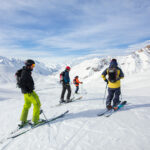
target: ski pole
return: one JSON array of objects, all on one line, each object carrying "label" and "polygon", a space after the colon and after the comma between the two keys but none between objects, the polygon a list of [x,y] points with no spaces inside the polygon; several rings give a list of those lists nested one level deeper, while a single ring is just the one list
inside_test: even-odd
[{"label": "ski pole", "polygon": [[120,89],[121,97],[121,102],[122,100],[122,96],[121,87]]},{"label": "ski pole", "polygon": [[[43,109],[42,111],[43,115],[48,124],[48,126],[50,127],[50,124],[48,121],[48,120],[44,112],[43,113]],[[51,134],[48,134],[49,141],[50,143],[50,135]],[[49,133],[50,133],[50,129],[51,128],[49,128]]]},{"label": "ski pole", "polygon": [[48,124],[50,128],[50,125],[46,116],[43,110],[42,111],[43,115],[45,119],[48,123]]},{"label": "ski pole", "polygon": [[81,84],[81,94],[83,94],[83,86]]},{"label": "ski pole", "polygon": [[104,102],[106,94],[107,86],[107,82],[106,84],[105,91],[103,101],[103,105],[104,103]]}]

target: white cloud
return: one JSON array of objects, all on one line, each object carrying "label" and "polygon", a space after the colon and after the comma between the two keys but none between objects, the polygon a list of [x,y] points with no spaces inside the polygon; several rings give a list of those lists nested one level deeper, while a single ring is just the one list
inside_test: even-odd
[{"label": "white cloud", "polygon": [[[111,0],[105,1],[89,0],[85,1],[73,0],[67,1],[69,0],[42,0],[44,1],[36,0],[20,0],[22,1],[14,0],[8,0],[4,1],[1,1],[0,12],[0,50],[4,49],[8,51],[15,51],[15,48],[20,50],[18,54],[16,49],[16,56],[22,53],[26,55],[29,53],[29,49],[35,51],[36,49],[42,53],[47,50],[50,55],[58,54],[63,56],[63,52],[67,53],[72,56],[72,52],[79,51],[83,50],[87,53],[98,52],[105,54],[111,54],[111,48],[114,52],[119,53],[118,51],[126,52],[126,50],[131,44],[138,43],[145,40],[149,38],[150,32],[149,23],[150,25],[149,13],[150,15],[150,4],[149,0],[132,0],[134,1],[127,0],[123,1],[119,0],[115,0],[112,2]],[[31,48],[26,47],[31,44]],[[126,48],[125,48],[121,48],[123,44]]]}]

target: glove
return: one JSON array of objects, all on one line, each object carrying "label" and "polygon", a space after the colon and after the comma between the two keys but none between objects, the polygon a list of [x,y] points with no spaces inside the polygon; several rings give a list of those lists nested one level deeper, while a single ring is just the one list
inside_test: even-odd
[{"label": "glove", "polygon": [[69,83],[65,83],[65,86],[69,86],[70,84]]},{"label": "glove", "polygon": [[40,114],[44,113],[43,112],[42,108],[41,110],[40,108]]},{"label": "glove", "polygon": [[63,82],[63,80],[60,80],[60,84],[64,83]]},{"label": "glove", "polygon": [[108,80],[107,79],[103,80],[108,84]]},{"label": "glove", "polygon": [[80,83],[83,84],[83,82]]},{"label": "glove", "polygon": [[120,78],[119,76],[116,80],[116,81],[120,80]]}]

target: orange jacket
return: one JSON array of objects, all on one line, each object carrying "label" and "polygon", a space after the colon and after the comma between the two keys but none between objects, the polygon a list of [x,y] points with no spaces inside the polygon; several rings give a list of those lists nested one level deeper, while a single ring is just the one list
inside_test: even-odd
[{"label": "orange jacket", "polygon": [[75,86],[79,86],[80,82],[81,84],[82,82],[81,83],[77,77],[75,80],[75,84],[74,82]]}]

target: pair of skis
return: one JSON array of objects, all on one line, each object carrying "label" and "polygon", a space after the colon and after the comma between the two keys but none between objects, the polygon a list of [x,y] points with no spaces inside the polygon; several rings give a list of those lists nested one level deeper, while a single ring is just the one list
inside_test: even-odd
[{"label": "pair of skis", "polygon": [[10,136],[4,137],[4,138],[0,140],[0,144],[2,144],[6,141],[10,139],[13,139],[28,132],[33,129],[46,124],[56,120],[65,116],[69,111],[68,109],[67,111],[66,111],[63,113],[55,117],[51,118],[46,121],[40,123],[36,125],[32,126],[28,124],[24,125],[26,126],[22,128],[18,128],[13,131],[8,135]]},{"label": "pair of skis", "polygon": [[56,105],[56,107],[66,104],[73,102],[77,100],[79,100],[83,98],[83,96],[80,96],[76,98],[75,97],[71,98],[69,102],[65,102],[57,104],[54,106],[51,107],[55,107]]},{"label": "pair of skis", "polygon": [[97,114],[97,116],[101,116],[110,117],[113,113],[118,111],[119,110],[123,107],[124,107],[125,104],[126,106],[127,101],[124,101],[122,102],[118,105],[116,110],[112,109],[110,110],[106,109],[103,111]]}]

